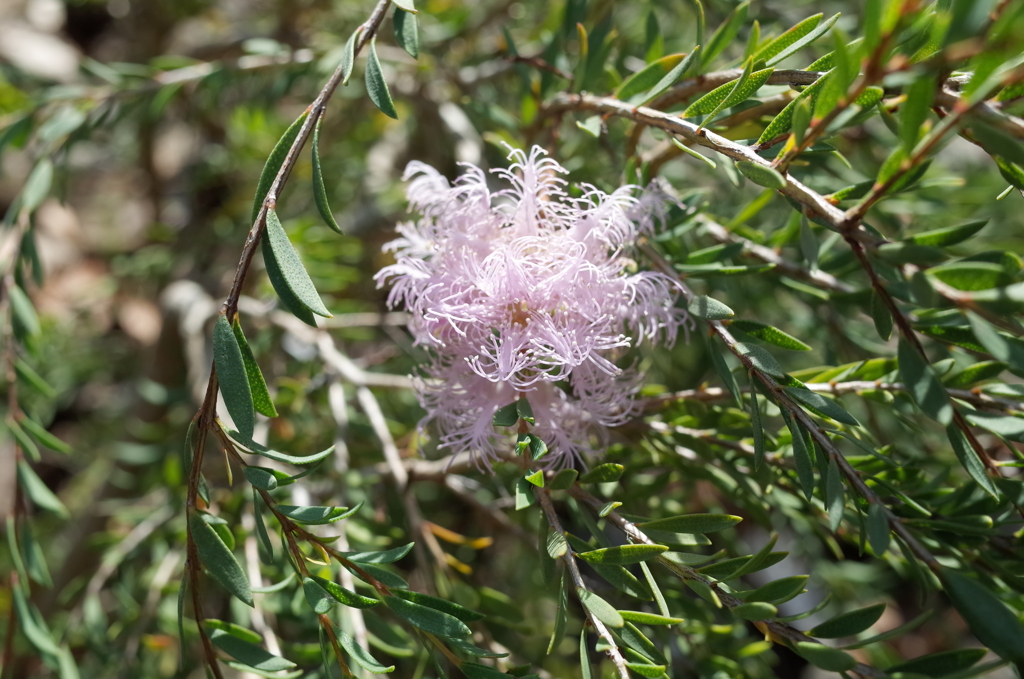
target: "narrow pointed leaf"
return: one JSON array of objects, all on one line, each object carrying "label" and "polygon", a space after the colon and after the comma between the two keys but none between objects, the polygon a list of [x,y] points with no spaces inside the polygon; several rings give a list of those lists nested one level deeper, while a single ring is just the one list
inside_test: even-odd
[{"label": "narrow pointed leaf", "polygon": [[836,616],[818,625],[808,632],[809,636],[820,638],[837,638],[853,636],[867,630],[880,619],[885,609],[885,604],[877,604],[868,607],[847,612]]},{"label": "narrow pointed leaf", "polygon": [[1016,615],[988,588],[976,580],[946,568],[942,568],[938,573],[947,594],[978,640],[1004,659],[1019,664],[1024,662],[1024,626]]},{"label": "narrow pointed leaf", "polygon": [[735,312],[729,307],[723,303],[710,297],[701,295],[693,298],[688,305],[688,311],[693,314],[705,320],[722,320],[727,319],[735,315]]},{"label": "narrow pointed leaf", "polygon": [[741,173],[754,183],[767,188],[779,190],[784,189],[787,185],[785,177],[779,172],[771,167],[765,166],[749,161],[738,161],[735,166]]},{"label": "narrow pointed leaf", "polygon": [[654,558],[668,550],[668,547],[660,545],[636,544],[630,544],[579,553],[576,555],[585,562],[606,565],[627,565],[649,560]]},{"label": "narrow pointed leaf", "polygon": [[293,521],[307,525],[319,525],[332,523],[351,517],[362,505],[361,502],[351,509],[342,507],[277,505],[277,511]]},{"label": "narrow pointed leaf", "polygon": [[576,591],[581,602],[588,611],[596,618],[608,626],[616,628],[623,627],[626,622],[614,607],[598,595],[583,588],[578,587]]},{"label": "narrow pointed leaf", "polygon": [[414,626],[425,631],[439,636],[461,638],[471,634],[471,630],[459,619],[447,613],[390,595],[384,597],[385,604],[396,614]]},{"label": "narrow pointed leaf", "polygon": [[755,61],[766,61],[774,57],[812,31],[821,21],[824,14],[820,13],[803,20],[769,42],[758,50],[754,55]]},{"label": "narrow pointed leaf", "polygon": [[217,374],[217,378],[228,412],[240,433],[249,439],[253,435],[255,420],[253,400],[243,356],[235,334],[225,316],[220,314],[214,329],[213,342],[214,362]]},{"label": "narrow pointed leaf", "polygon": [[954,424],[950,424],[947,428],[947,434],[955,454],[963,467],[974,481],[986,492],[994,498],[1000,498],[1000,493],[988,475],[984,464],[961,430]]},{"label": "narrow pointed leaf", "polygon": [[[210,525],[196,512],[189,517],[189,526],[201,560],[215,580],[238,599],[250,606],[254,605],[249,583],[241,567],[232,553]],[[241,657],[239,661],[246,662]]]},{"label": "narrow pointed leaf", "polygon": [[393,16],[393,25],[395,37],[397,42],[408,54],[414,58],[418,58],[419,44],[417,21],[416,14],[406,11],[396,11]]},{"label": "narrow pointed leaf", "polygon": [[361,552],[346,553],[344,556],[350,560],[361,563],[393,563],[398,561],[405,557],[414,547],[414,543],[407,543],[407,544],[388,550],[383,551]]},{"label": "narrow pointed leaf", "polygon": [[771,58],[766,59],[766,64],[770,66],[778,63],[795,53],[806,46],[812,43],[823,35],[838,21],[840,14],[837,13],[794,42],[791,43]]},{"label": "narrow pointed leaf", "polygon": [[328,595],[336,601],[348,607],[363,609],[372,607],[381,603],[379,600],[363,596],[349,590],[330,580],[316,576],[311,576],[311,580],[323,590]]},{"label": "narrow pointed leaf", "polygon": [[273,655],[262,647],[241,639],[223,630],[215,629],[209,633],[210,641],[218,648],[245,665],[262,671],[273,672],[288,670],[296,667],[295,663],[279,656]]},{"label": "narrow pointed leaf", "polygon": [[720,531],[732,527],[742,521],[741,517],[732,515],[720,514],[691,514],[665,518],[637,524],[643,530],[656,530],[680,533],[703,534]]},{"label": "narrow pointed leaf", "polygon": [[866,527],[868,536],[868,540],[872,550],[876,556],[881,557],[885,553],[888,548],[890,540],[890,528],[887,515],[884,507],[877,503],[872,503],[869,507]]},{"label": "narrow pointed leaf", "polygon": [[835,672],[845,672],[853,669],[856,665],[854,658],[845,652],[812,642],[797,642],[794,646],[795,651],[813,665],[824,670]]},{"label": "narrow pointed leaf", "polygon": [[397,113],[381,68],[375,45],[375,37],[370,42],[366,68],[366,83],[367,91],[371,100],[380,111],[391,118],[397,119]]},{"label": "narrow pointed leaf", "polygon": [[901,338],[898,350],[899,371],[901,378],[914,400],[924,413],[944,426],[949,425],[953,416],[953,407],[943,386],[932,368],[906,339]]},{"label": "narrow pointed leaf", "polygon": [[232,328],[236,338],[241,354],[247,377],[255,411],[270,417],[277,417],[278,414],[269,393],[265,380],[242,330],[237,314]]},{"label": "narrow pointed leaf", "polygon": [[393,672],[395,669],[395,665],[386,666],[378,662],[368,651],[357,644],[354,639],[347,634],[343,630],[338,630],[337,633],[340,645],[352,658],[359,665],[364,669],[375,674],[384,674]]},{"label": "narrow pointed leaf", "polygon": [[618,481],[622,476],[625,469],[622,465],[613,463],[606,463],[597,466],[579,477],[579,483],[605,483]]},{"label": "narrow pointed leaf", "polygon": [[801,351],[810,351],[811,347],[798,339],[773,326],[764,323],[748,320],[734,320],[729,323],[730,329],[736,329],[763,342],[787,349]]},{"label": "narrow pointed leaf", "polygon": [[304,112],[289,126],[277,143],[268,158],[262,171],[258,184],[251,215],[250,224],[255,224],[263,203],[295,140],[309,112]]},{"label": "narrow pointed leaf", "polygon": [[68,516],[67,510],[60,500],[39,477],[28,463],[24,460],[19,460],[17,464],[17,475],[19,484],[22,490],[36,507],[52,512],[63,519]]},{"label": "narrow pointed leaf", "polygon": [[685,619],[653,614],[645,612],[620,610],[619,613],[625,621],[637,624],[656,625],[654,626],[664,625],[668,626],[683,623]]},{"label": "narrow pointed leaf", "polygon": [[467,623],[483,619],[484,615],[444,599],[437,597],[417,592],[399,590],[394,594],[402,599],[443,612]]},{"label": "narrow pointed leaf", "polygon": [[[335,219],[328,200],[319,153],[319,138],[323,117],[322,114],[315,125],[311,144],[314,200],[320,215],[331,229],[341,235],[342,231]],[[404,11],[396,14],[405,15]]]},{"label": "narrow pointed leaf", "polygon": [[[287,305],[286,298],[278,287],[279,283],[283,282],[291,299],[296,300],[306,311],[325,317],[331,317],[330,312],[325,307],[297,253],[282,226],[275,210],[270,209],[267,215],[266,234],[264,242],[270,247],[264,249],[264,255],[266,259],[268,251],[281,276],[281,281],[271,280],[283,302]],[[267,262],[268,274],[270,270],[270,262]]]}]

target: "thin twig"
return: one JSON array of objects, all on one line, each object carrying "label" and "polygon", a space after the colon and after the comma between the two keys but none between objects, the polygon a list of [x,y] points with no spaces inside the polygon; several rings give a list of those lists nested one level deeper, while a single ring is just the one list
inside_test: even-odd
[{"label": "thin twig", "polygon": [[[667,558],[660,555],[657,561],[682,579],[701,582],[713,590],[718,598],[726,607],[733,608],[742,605],[744,601],[721,588],[718,582],[709,579],[690,567]],[[774,621],[760,621],[753,623],[774,640],[789,644],[800,642],[821,643],[816,640],[782,622]],[[615,511],[610,511],[605,517],[635,543],[646,544],[656,544],[634,524],[624,518]],[[595,508],[601,508],[605,503],[576,485],[570,491],[571,495]],[[858,663],[852,672],[863,677],[883,677],[884,673],[866,664]]]},{"label": "thin twig", "polygon": [[[615,640],[605,624],[591,613],[589,609],[584,605],[584,610],[590,623],[607,645],[607,654],[615,666],[620,679],[629,679],[629,674],[625,660],[621,653]],[[561,535],[565,534],[551,500],[548,490],[536,488],[535,493],[539,500],[551,529]],[[570,574],[575,590],[580,589],[587,590],[586,586],[571,549],[567,549],[562,557]]]}]

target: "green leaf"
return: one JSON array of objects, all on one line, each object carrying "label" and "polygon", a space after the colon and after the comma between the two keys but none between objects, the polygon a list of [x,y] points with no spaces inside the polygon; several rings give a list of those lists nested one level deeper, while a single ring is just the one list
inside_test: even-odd
[{"label": "green leaf", "polygon": [[905,624],[877,635],[844,646],[845,649],[856,649],[898,637],[919,627],[927,621],[934,618],[934,611],[925,611],[914,619]]},{"label": "green leaf", "polygon": [[999,376],[1006,368],[1008,364],[1001,361],[983,361],[943,378],[944,385],[949,388],[965,389],[979,383]]},{"label": "green leaf", "polygon": [[1006,286],[1012,282],[1012,277],[1007,274],[1002,266],[994,263],[965,261],[960,261],[929,268],[927,274],[956,289],[964,291],[977,291]]},{"label": "green leaf", "polygon": [[367,91],[371,100],[380,111],[391,118],[398,119],[397,113],[381,68],[380,62],[376,50],[374,37],[371,41],[367,60],[365,76]]},{"label": "green leaf", "polygon": [[277,417],[278,414],[269,393],[266,383],[243,332],[237,314],[232,327],[241,354],[246,373],[255,411],[270,417]]},{"label": "green leaf", "polygon": [[363,503],[361,502],[352,508],[320,506],[295,506],[278,504],[276,508],[279,513],[297,523],[308,525],[319,525],[333,523],[348,518],[360,509]]},{"label": "green leaf", "polygon": [[807,499],[810,500],[813,494],[814,486],[814,470],[803,428],[799,423],[786,416],[786,422],[792,435],[792,444],[794,460],[798,478],[801,487]]},{"label": "green leaf", "polygon": [[701,47],[698,43],[694,48],[686,57],[659,81],[655,85],[647,94],[645,98],[645,102],[649,102],[658,97],[672,86],[681,78],[688,73],[691,68],[698,63],[698,58],[700,54]]},{"label": "green leaf", "polygon": [[568,545],[565,536],[561,533],[554,530],[550,530],[547,536],[546,545],[546,549],[549,556],[553,559],[557,559],[562,557],[568,552]]},{"label": "green leaf", "polygon": [[947,426],[947,435],[958,459],[963,467],[979,486],[993,497],[998,498],[1000,494],[987,474],[984,464],[961,430],[954,423]]},{"label": "green leaf", "polygon": [[519,418],[518,407],[515,401],[505,406],[498,408],[492,416],[492,423],[494,426],[507,427],[513,427],[517,425]]},{"label": "green leaf", "polygon": [[918,245],[937,247],[947,247],[961,242],[970,238],[988,224],[989,219],[982,219],[955,226],[943,228],[922,232],[912,236],[909,240]]},{"label": "green leaf", "polygon": [[680,141],[677,137],[672,137],[672,141],[674,145],[688,155],[702,161],[713,169],[714,169],[718,166],[714,161],[698,152]]},{"label": "green leaf", "polygon": [[301,114],[287,129],[276,144],[265,164],[259,180],[251,214],[250,224],[255,224],[263,203],[297,136],[308,115],[308,111]]},{"label": "green leaf", "polygon": [[826,83],[827,73],[807,87],[772,120],[758,139],[758,144],[765,144],[789,131],[794,122],[794,115],[798,107],[802,105],[807,109],[806,118],[800,129],[801,133],[810,121],[810,108],[807,103],[813,104],[814,99]]},{"label": "green leaf", "polygon": [[967,648],[930,654],[909,660],[886,669],[886,673],[890,675],[897,672],[907,674],[915,674],[938,678],[965,670],[971,667],[981,660],[987,653],[987,649],[979,648]]},{"label": "green leaf", "polygon": [[573,487],[576,481],[578,475],[578,471],[574,469],[563,469],[557,473],[547,485],[549,490],[567,490]]},{"label": "green leaf", "polygon": [[542,488],[544,487],[544,470],[538,470],[524,477],[527,482],[537,487]]},{"label": "green leaf", "polygon": [[535,486],[527,481],[525,478],[520,477],[516,482],[515,487],[515,509],[518,511],[532,506],[538,502],[534,491]]},{"label": "green leaf", "polygon": [[[776,54],[770,58],[761,56],[759,52],[754,58],[764,58],[767,65],[771,66],[780,62],[815,41],[827,32],[838,20],[841,14],[837,13],[822,23],[817,25],[794,41],[787,41],[787,44]],[[791,31],[804,24],[810,20],[806,20],[778,38],[780,40],[784,37]]]},{"label": "green leaf", "polygon": [[581,670],[583,679],[594,679],[591,663],[587,647],[587,630],[585,626],[581,632],[579,645]]},{"label": "green leaf", "polygon": [[808,219],[803,215],[800,220],[800,243],[801,251],[805,260],[813,271],[818,268],[819,250],[819,242],[811,227]]},{"label": "green leaf", "polygon": [[62,518],[67,518],[69,515],[66,508],[60,500],[38,476],[26,460],[17,460],[17,477],[21,489],[37,507],[51,512]]},{"label": "green leaf", "polygon": [[754,183],[767,188],[778,190],[784,189],[787,185],[785,177],[779,172],[773,168],[755,163],[750,161],[736,161],[736,167],[740,172]]},{"label": "green leaf", "polygon": [[1024,347],[1018,339],[1008,337],[1000,333],[988,322],[972,311],[966,311],[965,314],[970,324],[972,333],[984,349],[996,359],[1007,363],[1011,370],[1019,373],[1024,370]]},{"label": "green leaf", "polygon": [[[328,201],[319,152],[319,140],[323,114],[317,121],[313,134],[311,145],[314,201],[321,216],[329,227],[339,234],[343,233],[336,221]],[[396,12],[396,15],[406,15],[402,12]]]},{"label": "green leaf", "polygon": [[[626,101],[641,93],[648,91],[669,74],[674,72],[687,58],[686,54],[681,53],[663,57],[648,65],[625,80],[615,94],[616,98]],[[682,72],[675,74],[675,80],[682,76]]]},{"label": "green leaf", "polygon": [[880,619],[885,609],[885,603],[871,606],[851,611],[838,615],[818,625],[808,632],[809,636],[821,638],[837,638],[854,636],[868,629]]},{"label": "green leaf", "polygon": [[407,53],[415,59],[418,58],[419,49],[419,45],[417,21],[415,14],[407,11],[395,11],[393,17],[393,24],[396,41]]},{"label": "green leaf", "polygon": [[518,417],[531,425],[535,424],[535,417],[531,406],[528,400],[523,396],[518,399],[515,404]]},{"label": "green leaf", "polygon": [[813,665],[824,670],[835,672],[845,672],[853,669],[856,665],[854,658],[845,652],[812,642],[795,642],[793,650]]},{"label": "green leaf", "polygon": [[721,351],[717,345],[708,338],[707,345],[708,354],[710,354],[713,366],[737,405],[742,405],[742,400],[738,384],[734,375],[728,366]]},{"label": "green leaf", "polygon": [[347,85],[353,72],[355,57],[355,45],[357,38],[364,28],[360,25],[350,36],[345,45],[340,66],[342,73],[342,84]]},{"label": "green leaf", "polygon": [[628,669],[641,676],[646,677],[660,677],[664,676],[666,669],[666,665],[656,665],[644,663],[626,662],[625,665]]},{"label": "green leaf", "polygon": [[735,313],[732,309],[716,299],[704,295],[693,297],[688,306],[688,311],[693,314],[705,320],[720,320],[732,317]]},{"label": "green leaf", "polygon": [[306,456],[295,456],[271,450],[242,436],[237,432],[228,429],[227,434],[234,442],[247,451],[277,461],[295,465],[304,465],[319,462],[334,452],[334,445],[318,453]]},{"label": "green leaf", "polygon": [[54,642],[50,631],[46,628],[45,623],[41,624],[41,617],[28,600],[23,587],[13,587],[9,590],[13,601],[13,607],[19,623],[18,627],[32,646],[42,653],[50,655],[57,655],[61,652]]},{"label": "green leaf", "polygon": [[21,207],[29,213],[34,212],[42,203],[49,193],[53,181],[54,167],[49,157],[45,156],[38,161],[26,180],[21,195]]},{"label": "green leaf", "polygon": [[381,674],[390,673],[395,670],[395,665],[385,666],[377,661],[369,652],[357,644],[354,639],[341,630],[337,630],[338,639],[342,647],[352,658],[359,665],[364,669],[375,674]]},{"label": "green leaf", "polygon": [[625,468],[623,465],[612,463],[604,463],[583,474],[579,479],[579,483],[606,483],[618,481],[622,477]]},{"label": "green leaf", "polygon": [[773,581],[753,591],[744,593],[740,598],[744,601],[764,601],[777,604],[787,601],[803,592],[809,576],[793,576]]},{"label": "green leaf", "polygon": [[652,559],[667,551],[668,547],[660,545],[636,544],[628,544],[619,546],[578,553],[579,558],[589,563],[607,565],[628,565]]},{"label": "green leaf", "polygon": [[270,653],[260,646],[243,640],[229,633],[219,629],[213,629],[209,635],[210,641],[218,648],[248,667],[252,667],[263,671],[274,672],[288,670],[296,667],[295,663]]},{"label": "green leaf", "polygon": [[921,136],[921,128],[924,123],[931,108],[936,88],[936,76],[932,73],[926,72],[915,79],[905,90],[906,99],[899,109],[899,136],[904,149],[908,154],[912,152]]},{"label": "green leaf", "polygon": [[41,458],[39,450],[33,439],[28,435],[16,420],[8,418],[5,423],[18,444],[23,450],[25,456],[34,462],[39,462]]},{"label": "green leaf", "polygon": [[334,605],[336,601],[318,582],[308,577],[303,579],[303,589],[305,596],[307,602],[314,612],[321,615],[327,613]]},{"label": "green leaf", "polygon": [[754,445],[754,466],[755,472],[758,471],[763,463],[765,454],[765,436],[761,419],[761,415],[760,408],[757,397],[753,374],[748,372],[748,376],[750,383],[750,396],[751,400],[750,409],[752,429],[752,433]]},{"label": "green leaf", "polygon": [[[702,126],[709,124],[713,121],[719,112],[741,103],[756,93],[768,80],[775,69],[768,68],[751,73],[746,69],[739,79],[715,89],[688,107],[681,116],[685,118],[700,115],[707,115]],[[749,59],[747,65],[748,70],[753,64]]]},{"label": "green leaf", "polygon": [[263,594],[280,592],[287,588],[295,579],[295,573],[291,572],[280,582],[262,587],[255,587],[251,588],[253,593],[259,593]]},{"label": "green leaf", "polygon": [[817,414],[851,426],[859,426],[858,421],[834,401],[819,394],[803,387],[785,387],[785,392]]},{"label": "green leaf", "polygon": [[[364,563],[360,564],[356,564],[360,570],[392,590],[399,589],[408,589],[409,585],[403,578],[380,566],[373,564]],[[364,575],[357,571],[351,566],[343,564],[354,575],[369,584],[372,584]]]},{"label": "green leaf", "polygon": [[978,640],[1004,659],[1018,664],[1024,662],[1024,626],[1015,614],[987,587],[975,580],[947,568],[939,568],[938,574],[947,594]]},{"label": "green leaf", "polygon": [[416,627],[430,633],[445,637],[454,637],[459,638],[469,636],[472,632],[461,620],[447,613],[403,599],[393,595],[384,596],[384,603],[397,615]]},{"label": "green leaf", "polygon": [[7,285],[7,291],[13,316],[27,335],[38,335],[41,329],[38,318],[34,306],[29,298],[19,286],[15,284]]},{"label": "green leaf", "polygon": [[57,452],[67,454],[72,451],[71,446],[59,439],[30,417],[26,416],[21,419],[19,423],[23,429],[24,429],[38,440],[40,444]]},{"label": "green leaf", "polygon": [[984,428],[1006,439],[1017,442],[1024,442],[1024,418],[1011,415],[1002,415],[979,411],[971,411],[967,413],[967,418],[970,423]]},{"label": "green leaf", "polygon": [[582,604],[594,617],[610,627],[619,628],[624,626],[625,621],[615,608],[601,597],[581,587],[577,587],[576,592]]},{"label": "green leaf", "polygon": [[[56,398],[57,394],[53,387],[46,382],[28,363],[21,359],[15,359],[15,368],[17,376],[37,391],[43,396],[49,399]],[[71,448],[62,443],[60,444],[68,449],[57,448],[44,444],[52,448],[58,452],[70,452]]]},{"label": "green leaf", "polygon": [[[52,588],[53,584],[41,546],[35,538],[31,521],[23,521],[20,527],[21,546],[20,551],[24,558],[23,565],[29,577],[37,583],[46,588]],[[8,525],[12,532],[8,532],[9,544],[13,537],[13,526]]]},{"label": "green leaf", "polygon": [[243,470],[246,478],[252,486],[261,490],[269,491],[277,488],[278,484],[277,479],[272,470],[266,468],[255,466],[248,466]]},{"label": "green leaf", "polygon": [[469,609],[444,599],[421,593],[403,590],[398,590],[394,594],[402,599],[446,613],[466,623],[480,620],[484,618],[483,614]]},{"label": "green leaf", "polygon": [[[212,576],[216,580],[229,592],[237,598],[251,607],[254,605],[249,583],[241,567],[234,556],[215,531],[197,511],[189,515],[189,527],[201,560]],[[243,658],[234,657],[245,663]]]},{"label": "green leaf", "polygon": [[[324,305],[299,257],[282,226],[275,210],[269,208],[266,220],[266,233],[263,243],[263,251],[266,267],[272,283],[282,302],[290,312],[309,324],[314,325],[311,321],[310,313],[330,318],[331,314]],[[299,312],[292,305],[297,303]]]},{"label": "green leaf", "polygon": [[776,379],[785,381],[787,377],[786,373],[771,354],[765,349],[759,346],[750,344],[737,343],[734,348],[742,355],[748,359],[755,369]]},{"label": "green leaf", "polygon": [[217,378],[228,412],[239,431],[247,438],[252,438],[255,423],[254,404],[242,351],[235,334],[225,316],[220,314],[216,323],[213,336],[213,352]]},{"label": "green leaf", "polygon": [[684,618],[677,618],[637,611],[619,610],[619,614],[625,621],[638,624],[655,625],[675,625],[684,622]]},{"label": "green leaf", "polygon": [[872,550],[877,557],[883,556],[889,545],[890,539],[890,528],[885,508],[881,505],[877,503],[871,503],[869,507],[867,521],[867,530],[868,540]]},{"label": "green leaf", "polygon": [[844,487],[841,474],[836,460],[830,460],[826,473],[826,507],[829,519],[830,527],[833,532],[837,531],[842,521],[845,506]]},{"label": "green leaf", "polygon": [[234,623],[209,618],[202,621],[204,626],[216,630],[220,630],[247,642],[254,644],[262,644],[263,638],[260,634]]},{"label": "green leaf", "polygon": [[414,5],[414,0],[394,0],[394,4],[399,8],[407,12],[415,14],[417,11]]},{"label": "green leaf", "polygon": [[[318,589],[312,591],[317,595],[314,599],[310,599],[310,591],[306,590],[307,599],[312,606],[315,601],[319,601],[322,593],[327,595],[335,601],[349,607],[361,609],[369,608],[381,603],[376,599],[362,596],[345,588],[331,580],[312,575],[311,581]],[[307,578],[304,582],[304,590],[306,586],[306,582]]]},{"label": "green leaf", "polygon": [[770,619],[776,616],[778,612],[777,607],[771,604],[763,602],[751,602],[736,606],[731,609],[732,613],[741,619],[754,621]]},{"label": "green leaf", "polygon": [[475,657],[498,658],[508,657],[511,653],[497,653],[478,647],[471,643],[460,639],[450,639],[446,641],[450,647],[463,653]]},{"label": "green leaf", "polygon": [[717,532],[732,527],[742,521],[742,517],[723,514],[690,514],[664,518],[637,524],[641,529],[658,530],[679,533],[702,534]]},{"label": "green leaf", "polygon": [[899,374],[913,399],[924,413],[944,426],[948,425],[953,419],[953,407],[943,386],[932,368],[922,357],[907,339],[901,337],[898,350]]},{"label": "green leaf", "polygon": [[[705,53],[702,58],[702,64],[708,64],[732,42],[746,19],[750,1],[745,1],[737,6],[717,29],[707,43]],[[701,18],[703,18],[703,11],[701,7],[700,12]],[[699,37],[696,43],[703,44]]]},{"label": "green leaf", "polygon": [[877,332],[881,339],[887,341],[891,338],[894,322],[890,310],[876,290],[872,289],[871,298],[871,315]]},{"label": "green leaf", "polygon": [[413,542],[385,551],[360,552],[346,553],[343,555],[350,560],[361,563],[393,563],[398,561],[405,557],[414,547]]},{"label": "green leaf", "polygon": [[567,590],[565,583],[565,573],[563,569],[559,584],[558,602],[553,630],[549,642],[546,653],[549,656],[561,642],[564,636],[567,620],[568,599]]}]

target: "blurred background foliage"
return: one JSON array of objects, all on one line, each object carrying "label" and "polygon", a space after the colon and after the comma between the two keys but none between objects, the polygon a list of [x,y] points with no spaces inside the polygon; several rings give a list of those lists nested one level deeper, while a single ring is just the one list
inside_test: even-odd
[{"label": "blurred background foliage", "polygon": [[[9,427],[0,444],[0,498],[33,585],[6,577],[0,595],[6,677],[203,677],[200,640],[192,625],[179,646],[176,603],[185,557],[183,441],[207,382],[212,324],[236,269],[261,168],[283,131],[309,104],[343,56],[344,42],[372,11],[371,3],[322,0],[12,0],[0,9],[0,210],[8,213],[1,272],[27,290],[41,327],[27,333],[6,313],[5,352],[17,341],[51,391],[5,370],[5,388],[22,383],[6,414],[22,411],[72,448],[70,455],[44,446],[30,466],[66,509],[27,504],[13,472],[25,445]],[[418,544],[395,568],[414,587],[481,611],[473,643],[508,657],[494,667],[548,677],[615,676],[610,662],[584,673],[576,641],[586,616],[571,594],[566,638],[546,654],[559,596],[545,573],[544,520],[537,508],[516,512],[516,466],[499,466],[493,476],[460,463],[446,474],[431,441],[415,430],[423,413],[405,381],[421,356],[371,278],[389,259],[380,249],[406,214],[400,172],[414,158],[456,177],[459,162],[503,167],[506,148],[541,144],[580,181],[606,190],[659,177],[680,202],[654,243],[697,292],[723,300],[741,317],[776,326],[810,346],[808,351],[771,350],[787,372],[808,383],[830,366],[856,365],[828,376],[835,381],[898,382],[894,361],[865,367],[862,360],[895,357],[898,343],[876,334],[866,277],[840,234],[802,221],[784,197],[744,179],[723,155],[714,169],[674,148],[665,132],[622,119],[544,107],[564,90],[611,96],[629,76],[665,55],[689,52],[738,10],[731,0],[636,1],[418,0],[419,58],[399,48],[387,20],[376,44],[399,119],[378,112],[358,75],[330,102],[319,139],[327,193],[344,235],[334,234],[315,213],[308,153],[301,156],[277,210],[334,320],[323,324],[344,362],[326,363],[321,336],[273,309],[274,293],[258,258],[242,292],[241,319],[281,416],[257,425],[276,449],[309,453],[336,444],[336,454],[290,493],[293,504],[366,504],[334,534],[354,551]],[[774,404],[763,403],[769,463],[753,470],[750,416],[727,399],[700,395],[724,385],[708,351],[720,352],[702,324],[671,351],[637,350],[650,398],[690,389],[692,398],[654,400],[647,417],[617,431],[606,459],[627,468],[619,483],[584,486],[632,517],[724,512],[744,517],[738,526],[686,543],[690,566],[759,551],[774,532],[787,558],[731,584],[732,592],[807,573],[806,592],[778,605],[777,617],[823,608],[792,625],[804,631],[842,612],[883,602],[886,612],[858,635],[862,640],[916,620],[902,636],[851,650],[862,676],[878,676],[907,658],[956,651],[908,672],[934,676],[1013,676],[1014,669],[981,646],[918,558],[896,541],[883,556],[865,544],[866,505],[848,488],[845,519],[830,527],[824,489],[808,502],[793,469],[790,434]],[[1024,605],[1017,443],[982,429],[977,435],[1007,481],[993,499],[961,468],[942,428],[926,420],[906,393],[862,385],[840,401],[871,433],[842,449],[898,516],[945,566],[977,571],[1020,621]],[[1002,287],[1020,280],[1024,200],[981,147],[954,135],[911,187],[873,206],[870,225],[891,241],[972,220],[989,220],[980,233],[948,249],[942,258],[980,256],[1003,266]],[[648,630],[672,677],[814,677],[826,672],[769,633],[709,603],[658,569],[668,610],[686,622]],[[903,79],[887,80],[885,111],[828,139],[833,148],[796,158],[789,171],[822,195],[874,178],[894,147]],[[205,615],[251,627],[308,676],[323,676],[315,620],[297,583],[261,596],[255,613],[208,580]],[[864,9],[902,4],[757,0],[704,73],[743,67],[745,52],[819,11],[849,38],[863,35]],[[343,609],[337,620],[402,677],[460,676],[432,656],[394,616]],[[253,587],[282,581],[291,569],[282,558],[259,573],[248,485],[236,467],[232,478],[219,454],[207,453],[210,504],[228,521]],[[1016,17],[998,54],[1012,65],[1024,47],[1020,1],[952,3],[967,56],[937,68],[944,77],[964,69],[991,10]],[[941,332],[967,324],[914,317],[935,364],[949,378],[988,356],[973,338]],[[804,273],[825,272],[835,285],[779,271],[701,272],[690,265],[752,266],[738,242],[764,244]],[[624,539],[577,498],[556,497],[564,528],[599,545]],[[722,135],[752,144],[781,105],[744,120],[735,106]],[[626,596],[584,565],[587,585],[620,608],[658,611]],[[801,70],[833,48],[827,34],[777,66]],[[391,445],[408,464],[411,485],[400,492],[381,451]],[[38,199],[26,195],[40,158],[53,158],[53,180]],[[25,630],[24,615],[60,647],[47,654]],[[787,103],[788,84],[768,84],[754,101]],[[1002,372],[997,397],[1020,398],[1019,379]],[[948,305],[925,292],[907,298],[914,311]],[[582,58],[579,25],[600,41]],[[13,551],[0,552],[3,573],[18,573]],[[28,247],[14,224],[30,212]],[[35,614],[18,608],[17,588],[24,588]],[[680,111],[708,90],[699,90],[667,110]],[[1015,305],[1000,315],[1018,335]],[[1005,115],[1020,114],[1020,98],[1009,99]],[[708,223],[721,224],[732,236],[719,238]]]}]

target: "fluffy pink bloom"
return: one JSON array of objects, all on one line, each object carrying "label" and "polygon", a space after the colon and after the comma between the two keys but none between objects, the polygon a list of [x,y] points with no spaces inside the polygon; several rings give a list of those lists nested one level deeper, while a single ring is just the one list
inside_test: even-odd
[{"label": "fluffy pink bloom", "polygon": [[533,430],[551,449],[550,464],[569,465],[606,445],[606,427],[618,426],[638,414],[634,398],[641,380],[635,370],[617,367],[615,358],[643,338],[672,344],[687,314],[674,306],[678,291],[672,279],[660,273],[639,271],[627,254],[634,240],[661,216],[663,201],[653,190],[637,195],[637,187],[625,186],[608,195],[589,185],[580,185],[581,197],[571,198],[565,191],[564,169],[537,146],[527,155],[518,149],[510,151],[511,167],[494,171],[509,187],[492,193],[483,170],[470,165],[453,186],[433,168],[414,160],[405,172],[411,209],[423,215],[418,221],[397,226],[401,237],[385,246],[396,254],[396,262],[377,273],[378,285],[391,281],[390,307],[403,306],[413,315],[409,326],[417,344],[426,346],[430,358],[418,383],[419,400],[440,432],[440,447],[479,455],[485,463],[512,440],[495,430],[491,422],[495,410],[525,395],[537,419]]}]

